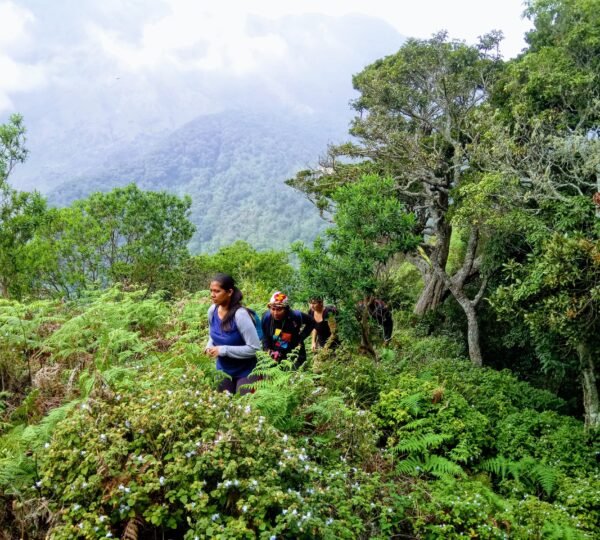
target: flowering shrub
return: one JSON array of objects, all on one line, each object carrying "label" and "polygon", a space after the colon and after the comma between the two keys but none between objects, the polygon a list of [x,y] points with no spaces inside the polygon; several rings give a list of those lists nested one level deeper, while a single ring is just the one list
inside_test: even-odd
[{"label": "flowering shrub", "polygon": [[376,443],[378,435],[373,416],[369,410],[358,408],[351,403],[346,403],[344,395],[323,384],[321,377],[305,369],[295,370],[291,361],[276,363],[267,355],[259,353],[259,361],[255,373],[259,373],[263,378],[256,384],[257,391],[248,398],[256,405],[274,426],[287,433],[303,438],[319,455],[319,459],[326,462],[332,460],[338,461],[342,456],[357,465],[370,459],[377,452]]},{"label": "flowering shrub", "polygon": [[140,380],[136,388],[102,402],[88,400],[58,426],[48,446],[40,454],[41,476],[35,487],[49,502],[58,519],[50,532],[51,539],[100,538],[120,535],[133,525],[158,530],[171,529],[177,538],[348,538],[385,536],[398,517],[377,477],[347,466],[344,462],[325,468],[314,461],[304,448],[299,448],[292,438],[273,428],[247,401],[216,393],[207,386],[201,371],[187,371],[156,370]]}]

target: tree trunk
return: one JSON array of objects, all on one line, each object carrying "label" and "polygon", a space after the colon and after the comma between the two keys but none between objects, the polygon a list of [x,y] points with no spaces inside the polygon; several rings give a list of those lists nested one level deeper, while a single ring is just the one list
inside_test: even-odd
[{"label": "tree trunk", "polygon": [[468,310],[464,310],[467,316],[468,330],[468,338],[469,356],[472,363],[477,367],[482,367],[483,363],[480,345],[480,338],[478,321],[476,311],[472,306]]},{"label": "tree trunk", "polygon": [[468,242],[462,267],[450,278],[443,268],[433,263],[432,267],[436,274],[444,283],[463,310],[467,319],[468,330],[467,335],[470,361],[477,367],[481,367],[483,363],[480,345],[480,340],[479,327],[476,309],[483,296],[487,283],[487,279],[482,279],[481,285],[479,291],[473,300],[469,299],[464,289],[469,276],[474,272],[478,271],[481,263],[481,259],[476,259],[476,255],[479,242],[479,229],[473,228],[470,233]]},{"label": "tree trunk", "polygon": [[471,300],[465,294],[458,291],[452,291],[455,298],[465,313],[467,320],[467,335],[468,341],[469,357],[473,365],[477,367],[482,367],[483,363],[480,345],[480,337],[478,320],[475,306]]},{"label": "tree trunk", "polygon": [[446,284],[442,278],[432,269],[432,265],[445,271],[449,253],[452,230],[451,226],[445,223],[439,223],[436,232],[436,243],[430,255],[430,264],[424,265],[414,257],[411,261],[420,270],[424,283],[424,287],[414,308],[414,314],[421,316],[437,308],[442,302],[448,289]]},{"label": "tree trunk", "polygon": [[580,362],[580,367],[583,390],[583,400],[585,415],[585,425],[587,429],[598,429],[600,426],[600,413],[598,389],[597,385],[594,360],[590,347],[585,343],[581,343],[577,346],[577,350]]},{"label": "tree trunk", "polygon": [[2,281],[0,281],[0,297],[5,299],[9,299],[9,297],[8,286]]},{"label": "tree trunk", "polygon": [[441,304],[447,289],[443,281],[436,275],[432,273],[424,274],[425,285],[420,295],[414,308],[414,314],[420,316],[421,316],[437,308]]},{"label": "tree trunk", "polygon": [[360,325],[361,335],[361,339],[360,350],[375,359],[377,356],[370,339],[370,324],[368,307],[368,303],[366,302],[361,312]]}]

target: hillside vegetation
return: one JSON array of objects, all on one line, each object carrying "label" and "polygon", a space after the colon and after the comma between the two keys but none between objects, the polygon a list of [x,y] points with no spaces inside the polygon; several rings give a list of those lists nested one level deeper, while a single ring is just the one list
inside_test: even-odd
[{"label": "hillside vegetation", "polygon": [[[598,185],[600,98],[600,6],[598,0],[532,0],[526,10],[533,23],[527,52],[507,63],[497,56],[498,34],[484,35],[477,47],[450,40],[442,32],[428,40],[409,40],[399,51],[368,66],[354,77],[356,117],[351,127],[352,141],[330,147],[321,167],[301,171],[287,181],[331,218],[330,226],[311,244],[296,242],[286,251],[262,251],[239,239],[210,254],[192,255],[187,247],[195,229],[189,214],[195,198],[141,189],[135,182],[109,191],[92,193],[62,208],[49,208],[41,194],[17,191],[8,182],[12,170],[27,158],[24,120],[16,114],[0,130],[0,539],[199,538],[321,539],[593,539],[600,529],[600,408],[597,359],[600,330],[600,197]],[[208,334],[209,285],[215,272],[231,273],[244,293],[244,303],[262,314],[273,291],[285,291],[300,310],[316,296],[336,305],[335,330],[341,346],[316,349],[299,369],[291,358],[278,363],[260,351],[252,394],[232,395],[216,391],[223,376],[205,350]],[[387,340],[373,306],[393,312],[394,331]],[[270,224],[278,234],[290,215]]]},{"label": "hillside vegetation", "polygon": [[48,198],[52,205],[63,207],[96,191],[104,192],[133,183],[143,189],[192,196],[190,219],[197,229],[188,246],[193,253],[212,252],[239,239],[261,249],[285,249],[293,240],[311,241],[325,226],[318,213],[306,199],[284,185],[284,180],[300,168],[307,166],[329,142],[345,131],[345,121],[320,115],[310,117],[295,115],[288,110],[263,112],[231,111],[198,118],[155,143],[138,157],[125,155],[106,166],[101,173],[75,179],[56,188]]}]

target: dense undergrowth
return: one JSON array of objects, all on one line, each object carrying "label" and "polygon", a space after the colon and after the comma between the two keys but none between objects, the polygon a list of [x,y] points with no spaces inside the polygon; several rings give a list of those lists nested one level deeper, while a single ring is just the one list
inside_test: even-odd
[{"label": "dense undergrowth", "polygon": [[240,398],[214,392],[219,375],[203,352],[206,336],[206,292],[175,300],[115,288],[72,302],[0,303],[0,372],[0,528],[3,538],[374,538],[593,538],[600,526],[600,477],[597,466],[599,443],[578,420],[565,415],[565,403],[552,394],[517,380],[509,371],[475,368],[461,357],[461,348],[449,338],[419,337],[408,327],[401,327],[375,361],[347,348],[319,353],[298,372],[262,357],[257,370],[264,375],[254,393]]}]

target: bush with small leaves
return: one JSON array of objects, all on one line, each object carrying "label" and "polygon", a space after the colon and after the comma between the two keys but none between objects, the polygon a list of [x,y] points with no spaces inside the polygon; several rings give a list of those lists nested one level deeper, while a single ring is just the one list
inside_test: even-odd
[{"label": "bush with small leaves", "polygon": [[157,370],[140,378],[138,387],[104,401],[88,400],[58,426],[48,447],[39,451],[41,476],[34,489],[48,501],[57,518],[48,536],[55,539],[96,538],[122,534],[132,522],[149,531],[171,530],[176,537],[189,539],[198,538],[330,538],[384,537],[398,519],[387,490],[376,475],[369,475],[340,461],[334,466],[322,467],[290,437],[273,428],[248,401],[210,390],[202,373],[196,370]]},{"label": "bush with small leaves", "polygon": [[525,410],[507,416],[498,423],[495,443],[498,453],[509,459],[517,460],[529,456],[540,462],[567,473],[588,472],[597,472],[596,453],[598,449],[585,433],[583,423],[573,418],[559,415],[551,411],[539,412],[531,410]]},{"label": "bush with small leaves", "polygon": [[591,533],[600,531],[600,473],[596,472],[585,477],[562,477],[557,487],[557,492],[555,498],[557,504],[561,505],[570,515],[575,516],[583,529]]},{"label": "bush with small leaves", "polygon": [[370,357],[357,354],[348,348],[341,347],[333,351],[329,350],[322,350],[314,357],[314,371],[321,375],[322,384],[332,390],[337,391],[344,395],[347,401],[366,407],[372,405],[377,399],[380,392],[389,381],[391,374],[399,372],[395,370],[390,373],[390,369],[375,361]]},{"label": "bush with small leaves", "polygon": [[317,451],[322,462],[337,461],[342,457],[358,466],[362,463],[370,460],[377,451],[376,445],[378,434],[372,413],[368,409],[357,406],[340,392],[331,389],[320,375],[316,375],[307,369],[307,363],[299,371],[293,367],[293,363],[286,360],[277,364],[268,355],[259,353],[259,361],[255,372],[261,375],[261,380],[255,384],[257,391],[248,397],[275,427],[289,434],[302,438]]},{"label": "bush with small leaves", "polygon": [[565,406],[565,402],[548,391],[538,389],[525,382],[518,380],[516,376],[507,370],[499,371],[489,368],[475,367],[469,360],[442,360],[431,357],[426,363],[416,362],[409,364],[409,370],[421,378],[435,380],[449,388],[459,392],[467,401],[470,405],[486,416],[494,423],[508,414],[520,411],[526,408],[538,411],[550,410],[561,412]]},{"label": "bush with small leaves", "polygon": [[474,480],[457,480],[446,478],[438,481],[426,483],[420,481],[410,498],[414,503],[413,530],[416,537],[448,540],[469,538],[490,539],[540,540],[546,538],[569,540],[594,538],[581,529],[581,524],[576,516],[571,516],[565,507],[552,505],[533,496],[526,495],[520,500],[502,498],[482,483]]},{"label": "bush with small leaves", "polygon": [[508,520],[507,511],[509,507],[508,503],[480,482],[462,479],[457,481],[448,477],[434,482],[419,482],[410,497],[414,504],[413,531],[418,538],[425,538],[451,540],[455,539],[474,538],[485,540],[498,539],[504,540],[510,537],[511,524]]}]

